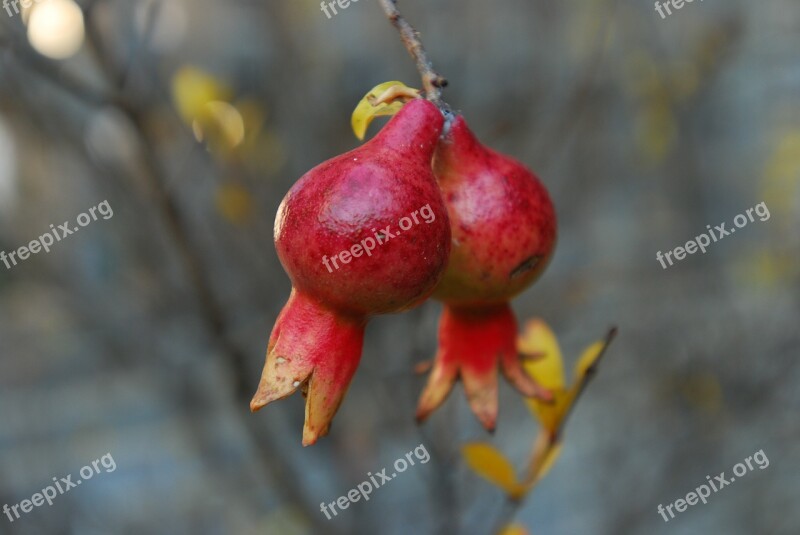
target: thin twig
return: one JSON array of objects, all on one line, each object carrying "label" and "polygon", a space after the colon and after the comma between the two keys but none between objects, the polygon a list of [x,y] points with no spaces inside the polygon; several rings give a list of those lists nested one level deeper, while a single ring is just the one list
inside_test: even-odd
[{"label": "thin twig", "polygon": [[[109,84],[113,86],[122,103],[120,109],[133,123],[142,151],[142,162],[151,196],[162,215],[187,275],[187,279],[198,300],[200,313],[212,337],[226,357],[226,364],[231,370],[235,378],[235,395],[240,404],[249,400],[250,388],[246,353],[240,349],[226,327],[226,316],[222,302],[216,296],[204,263],[202,254],[193,242],[188,221],[181,214],[177,200],[172,197],[166,186],[166,172],[158,156],[158,151],[148,128],[146,107],[149,103],[147,97],[134,99],[133,95],[125,94],[123,85],[128,77],[125,71],[121,70],[103,45],[99,31],[95,25],[94,9],[88,8],[86,12],[87,44]],[[259,447],[264,465],[278,484],[275,488],[290,503],[303,511],[305,521],[316,532],[338,533],[339,529],[323,523],[310,498],[289,469],[290,465],[276,437],[253,419],[244,417],[245,411],[235,413],[237,419],[250,433],[254,441]],[[131,60],[129,68],[135,63]]]},{"label": "thin twig", "polygon": [[446,87],[448,83],[446,79],[435,71],[431,62],[420,39],[419,34],[403,17],[397,7],[397,0],[380,0],[381,5],[390,21],[399,32],[406,48],[416,63],[417,68],[422,78],[422,83],[428,100],[440,107],[442,103],[441,96],[441,88]]},{"label": "thin twig", "polygon": [[120,106],[121,102],[113,95],[102,92],[92,87],[65,71],[55,62],[37,54],[31,50],[27,44],[23,41],[24,37],[11,37],[0,35],[0,50],[7,49],[11,51],[7,58],[13,59],[27,70],[34,73],[78,100],[91,107],[106,106]]},{"label": "thin twig", "polygon": [[601,361],[607,352],[608,348],[618,333],[617,327],[612,327],[608,332],[604,340],[603,346],[600,353],[589,368],[584,373],[577,388],[576,394],[567,410],[563,416],[557,429],[550,442],[554,443],[559,440],[563,430],[577,403],[590,382],[595,377]]},{"label": "thin twig", "polygon": [[235,376],[237,396],[245,400],[252,386],[249,376],[246,355],[230,337],[227,331],[224,307],[216,296],[200,254],[192,244],[190,226],[181,214],[176,201],[166,190],[166,179],[157,155],[156,148],[147,134],[148,128],[146,118],[141,103],[133,101],[129,96],[124,94],[122,85],[127,78],[126,70],[119,69],[114,59],[102,44],[102,40],[97,27],[94,23],[94,10],[90,9],[86,13],[87,44],[89,51],[96,59],[109,83],[115,90],[124,104],[121,109],[134,126],[141,146],[141,162],[145,170],[144,174],[151,196],[163,217],[180,259],[184,266],[190,286],[194,291],[200,305],[201,318],[223,351],[227,354]]}]

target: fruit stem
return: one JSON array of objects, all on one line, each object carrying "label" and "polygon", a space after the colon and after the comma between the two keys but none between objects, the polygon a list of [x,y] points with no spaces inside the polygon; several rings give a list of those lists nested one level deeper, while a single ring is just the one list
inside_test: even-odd
[{"label": "fruit stem", "polygon": [[415,61],[420,74],[427,99],[441,108],[447,108],[441,99],[441,88],[446,87],[448,83],[446,79],[435,71],[416,30],[406,21],[397,8],[397,0],[380,0],[381,6],[392,24],[399,32],[403,42],[410,55]]}]

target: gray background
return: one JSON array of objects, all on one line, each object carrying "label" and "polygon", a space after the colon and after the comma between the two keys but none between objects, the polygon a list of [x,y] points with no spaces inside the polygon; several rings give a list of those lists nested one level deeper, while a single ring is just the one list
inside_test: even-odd
[{"label": "gray background", "polygon": [[[500,492],[464,467],[458,448],[469,440],[492,441],[521,468],[537,429],[521,399],[503,384],[498,432],[490,438],[469,413],[460,387],[421,429],[411,418],[423,380],[413,375],[412,365],[433,355],[438,304],[371,322],[361,366],[329,436],[312,448],[300,448],[304,401],[297,395],[251,416],[246,405],[258,382],[269,331],[291,288],[271,245],[275,209],[294,180],[315,164],[358,145],[349,128],[349,115],[362,94],[381,81],[396,79],[419,85],[412,63],[374,0],[360,0],[328,21],[314,0],[227,1],[169,0],[160,5],[138,0],[84,2],[90,33],[79,54],[61,63],[41,59],[27,45],[21,20],[0,13],[0,250],[10,251],[108,198],[115,213],[9,271],[0,265],[0,505],[16,503],[110,451],[118,466],[16,522],[0,517],[0,534],[491,533],[507,512]],[[800,219],[800,8],[795,0],[693,2],[663,21],[648,2],[601,0],[400,0],[401,10],[421,32],[436,67],[452,82],[444,95],[486,143],[531,165],[552,193],[561,220],[557,255],[541,281],[514,302],[520,318],[543,317],[558,334],[568,366],[612,324],[621,332],[568,427],[562,459],[514,516],[534,534],[794,534],[800,530],[798,342]],[[236,98],[256,102],[266,117],[247,150],[230,157],[204,149],[178,119],[169,95],[172,75],[187,63],[205,69],[230,85]],[[329,522],[319,511],[319,502],[333,500],[421,443],[432,453],[431,463],[415,467]],[[664,271],[654,257],[763,201],[770,207],[770,221],[756,223]],[[666,524],[655,511],[762,448],[770,462]],[[233,188],[253,203],[245,217],[227,217],[218,208],[221,192]],[[125,106],[115,101],[121,79]]]}]

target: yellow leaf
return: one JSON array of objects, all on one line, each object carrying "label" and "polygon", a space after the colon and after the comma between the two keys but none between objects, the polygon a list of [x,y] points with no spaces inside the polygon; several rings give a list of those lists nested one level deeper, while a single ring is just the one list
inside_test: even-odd
[{"label": "yellow leaf", "polygon": [[564,420],[570,412],[574,403],[586,386],[586,376],[602,355],[615,335],[616,330],[612,330],[606,340],[599,341],[586,348],[576,363],[574,371],[575,379],[572,385],[568,388],[556,391],[555,402],[550,406],[536,400],[528,400],[529,406],[545,428],[551,432],[552,436],[557,436],[560,429],[563,425]]},{"label": "yellow leaf", "polygon": [[374,105],[375,100],[382,96],[389,89],[395,87],[403,89],[402,92],[411,91],[418,93],[420,90],[413,89],[398,81],[389,81],[378,85],[368,92],[357,105],[352,115],[351,122],[352,129],[359,140],[363,140],[367,130],[372,121],[377,117],[382,116],[391,116],[395,114],[403,107],[404,103],[398,100],[393,102]]},{"label": "yellow leaf", "polygon": [[232,150],[244,141],[246,132],[244,120],[236,107],[224,101],[210,101],[205,106],[205,120],[198,119],[193,124],[193,128],[199,137],[198,141],[206,141],[215,148],[223,152]]},{"label": "yellow leaf", "polygon": [[249,192],[243,187],[237,184],[226,184],[221,186],[217,192],[216,199],[217,208],[220,214],[226,219],[232,223],[237,224],[243,224],[252,216],[255,206],[253,199]]},{"label": "yellow leaf", "polygon": [[306,535],[310,532],[305,519],[303,511],[295,507],[281,506],[277,508],[267,512],[261,519],[257,519],[256,524],[251,533],[279,533],[282,535]]},{"label": "yellow leaf", "polygon": [[713,374],[707,373],[697,373],[684,378],[681,382],[679,389],[688,402],[698,409],[706,411],[713,414],[719,412],[723,407],[724,400],[721,386],[718,380]]},{"label": "yellow leaf", "polygon": [[672,148],[677,137],[678,127],[676,119],[669,102],[662,98],[651,98],[643,106],[636,118],[636,138],[640,149],[650,163],[661,163]]},{"label": "yellow leaf", "polygon": [[497,535],[530,535],[524,525],[518,524],[510,524],[501,530]]},{"label": "yellow leaf", "polygon": [[547,324],[541,318],[528,321],[522,334],[518,340],[518,351],[522,354],[533,358],[525,359],[523,366],[527,373],[533,377],[538,383],[552,391],[554,398],[553,403],[545,403],[535,399],[526,399],[526,403],[543,427],[553,433],[557,430],[568,403],[568,394],[565,387],[564,371],[561,351],[556,336]]},{"label": "yellow leaf", "polygon": [[755,252],[744,257],[740,260],[738,268],[738,276],[745,283],[749,285],[755,285],[776,287],[782,285],[789,284],[800,275],[800,266],[797,262],[796,255],[792,255],[792,250],[778,251],[773,249]]},{"label": "yellow leaf", "polygon": [[249,150],[254,147],[258,137],[264,128],[266,121],[267,113],[263,106],[255,99],[246,98],[238,101],[234,104],[241,116],[244,123],[245,131],[245,138],[244,143]]},{"label": "yellow leaf", "polygon": [[529,408],[534,414],[542,427],[554,434],[558,429],[563,418],[563,416],[573,399],[572,392],[561,389],[557,390],[552,390],[554,397],[553,403],[546,403],[534,398],[526,398],[525,401]]},{"label": "yellow leaf", "polygon": [[576,380],[581,380],[602,354],[606,346],[606,341],[599,341],[586,348],[575,365],[574,375]]},{"label": "yellow leaf", "polygon": [[208,73],[193,67],[183,67],[172,77],[172,96],[179,114],[188,125],[192,125],[194,121],[206,119],[210,111],[207,106],[208,102],[221,101],[228,101],[231,91],[220,81]]},{"label": "yellow leaf", "polygon": [[526,359],[523,365],[526,371],[540,384],[546,388],[553,390],[564,389],[564,375],[562,355],[556,336],[550,328],[543,320],[534,319],[528,321],[522,334],[518,340],[518,350],[521,354],[536,358]]},{"label": "yellow leaf", "polygon": [[462,453],[468,466],[479,475],[496,485],[512,497],[516,498],[525,493],[526,489],[519,483],[510,461],[500,452],[489,444],[479,443],[467,443],[462,448]]},{"label": "yellow leaf", "polygon": [[790,221],[794,199],[800,186],[800,129],[791,129],[780,134],[780,138],[775,140],[774,147],[764,171],[762,197],[768,207]]}]

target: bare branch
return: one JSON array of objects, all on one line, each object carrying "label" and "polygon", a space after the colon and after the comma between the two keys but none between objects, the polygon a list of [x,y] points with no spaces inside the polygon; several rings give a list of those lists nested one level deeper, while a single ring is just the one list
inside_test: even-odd
[{"label": "bare branch", "polygon": [[428,100],[438,105],[442,105],[441,96],[441,88],[446,87],[448,83],[446,79],[435,71],[422,43],[419,34],[403,17],[397,7],[397,0],[380,0],[381,5],[390,21],[399,32],[406,48],[416,63],[417,68],[422,78],[422,83]]}]

